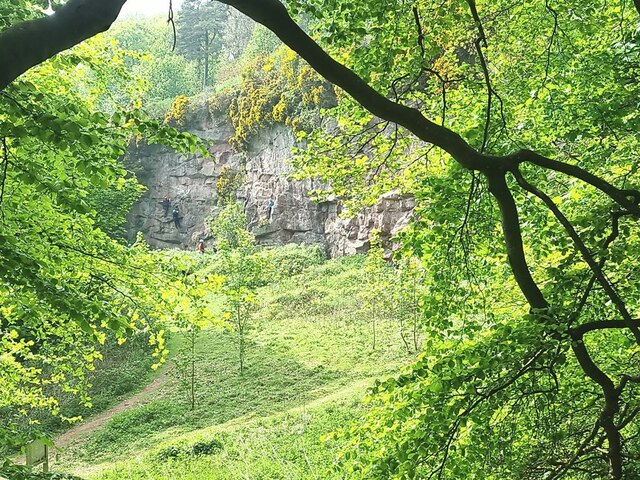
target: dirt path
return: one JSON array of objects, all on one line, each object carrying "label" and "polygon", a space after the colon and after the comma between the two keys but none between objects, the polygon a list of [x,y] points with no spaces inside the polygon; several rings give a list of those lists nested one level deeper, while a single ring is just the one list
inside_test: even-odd
[{"label": "dirt path", "polygon": [[54,443],[57,448],[64,448],[73,443],[77,440],[100,428],[111,419],[114,415],[135,407],[149,403],[151,394],[155,392],[160,388],[167,383],[167,372],[165,371],[156,378],[141,391],[106,411],[87,419],[81,423],[76,425],[55,439]]}]

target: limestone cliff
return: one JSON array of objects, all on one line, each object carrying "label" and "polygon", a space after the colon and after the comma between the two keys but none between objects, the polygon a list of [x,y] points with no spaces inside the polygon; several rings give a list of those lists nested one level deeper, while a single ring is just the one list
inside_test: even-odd
[{"label": "limestone cliff", "polygon": [[[236,191],[237,198],[244,206],[249,230],[256,236],[258,242],[265,245],[277,245],[287,243],[318,243],[324,245],[328,254],[332,257],[367,251],[372,229],[381,230],[383,239],[387,239],[406,224],[415,205],[412,198],[391,194],[384,196],[378,205],[364,210],[354,218],[344,219],[340,217],[341,206],[339,200],[316,204],[310,199],[308,192],[319,187],[313,180],[300,181],[289,179],[291,168],[288,162],[294,141],[291,131],[283,125],[266,129],[252,139],[246,152],[238,153],[227,143],[233,132],[227,118],[210,116],[203,108],[189,117],[186,129],[214,143],[210,150],[211,158],[179,155],[165,149],[145,145],[132,148],[126,161],[147,190],[130,214],[128,228],[130,239],[140,231],[151,246],[157,248],[193,248],[200,238],[207,238],[205,222],[218,208],[217,180],[230,172],[238,172],[241,182]],[[175,206],[178,210],[180,228],[175,227],[172,213]],[[165,216],[162,202],[165,195],[172,203]]]}]

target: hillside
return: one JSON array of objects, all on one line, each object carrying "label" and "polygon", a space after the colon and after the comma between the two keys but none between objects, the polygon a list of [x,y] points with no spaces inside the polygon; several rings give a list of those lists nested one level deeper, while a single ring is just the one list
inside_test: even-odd
[{"label": "hillside", "polygon": [[[86,479],[114,479],[557,480],[640,480],[640,103],[640,0],[601,1],[585,0],[417,0],[413,2],[322,0],[145,0],[139,4],[164,4],[166,15],[118,18],[128,0],[0,0],[0,480],[68,480],[72,471]],[[53,441],[62,447],[51,474],[38,472]]]},{"label": "hillside", "polygon": [[[93,431],[81,431],[58,456],[55,470],[72,472],[85,478],[116,479],[189,479],[288,478],[297,479],[332,478],[329,470],[340,447],[339,442],[324,441],[322,436],[342,428],[358,416],[363,407],[360,400],[375,379],[390,376],[411,359],[398,333],[398,325],[388,318],[377,325],[377,346],[373,351],[371,325],[363,311],[364,257],[354,256],[307,266],[301,274],[266,285],[258,290],[259,306],[252,316],[245,372],[240,376],[232,333],[213,328],[203,331],[197,342],[197,381],[195,410],[190,410],[187,394],[175,374],[175,361],[171,360],[162,374],[165,378],[152,394],[124,408]],[[169,340],[173,360],[186,340],[176,331]]]}]

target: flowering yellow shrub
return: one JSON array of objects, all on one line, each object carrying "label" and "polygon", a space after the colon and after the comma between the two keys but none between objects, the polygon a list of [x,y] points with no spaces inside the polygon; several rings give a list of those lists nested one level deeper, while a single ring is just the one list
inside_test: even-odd
[{"label": "flowering yellow shrub", "polygon": [[[310,112],[318,111],[320,107],[334,102],[333,90],[305,63],[293,51],[283,46],[270,56],[256,58],[243,72],[241,84],[229,104],[228,111],[234,130],[234,135],[229,142],[237,149],[243,149],[251,136],[264,127],[277,123],[288,125],[295,130],[311,126],[308,120],[313,117]],[[211,105],[219,105],[220,101],[213,99]]]},{"label": "flowering yellow shrub", "polygon": [[180,127],[184,127],[188,111],[189,103],[189,99],[185,96],[181,95],[176,97],[168,111],[166,113],[164,119],[164,124],[172,124]]}]

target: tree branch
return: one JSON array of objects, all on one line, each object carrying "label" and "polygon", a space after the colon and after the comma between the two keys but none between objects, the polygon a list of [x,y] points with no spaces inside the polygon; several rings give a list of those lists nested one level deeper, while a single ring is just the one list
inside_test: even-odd
[{"label": "tree branch", "polygon": [[0,185],[0,212],[2,220],[4,223],[5,216],[3,206],[4,197],[6,184],[9,161],[9,152],[7,144],[6,137],[2,137],[2,171]]},{"label": "tree branch", "polygon": [[587,350],[582,338],[575,336],[572,342],[572,349],[582,369],[588,377],[601,387],[605,400],[605,404],[599,418],[599,424],[604,429],[608,444],[607,456],[609,460],[610,466],[611,480],[618,480],[623,478],[622,454],[622,443],[620,433],[615,423],[615,416],[619,410],[619,394],[612,380],[595,364]]},{"label": "tree branch", "polygon": [[475,0],[467,0],[472,16],[478,30],[478,36],[474,42],[475,49],[478,55],[486,86],[487,96],[487,103],[485,109],[485,122],[482,145],[479,152],[484,153],[487,144],[491,122],[491,117],[492,103],[494,91],[491,81],[487,62],[482,49],[482,44],[486,49],[488,45],[485,31],[478,13]]},{"label": "tree branch", "polygon": [[535,309],[545,309],[549,306],[536,283],[532,277],[525,257],[518,212],[514,199],[506,182],[504,173],[486,174],[490,191],[498,203],[501,212],[503,232],[506,244],[508,259],[517,283],[525,296],[530,306]]},{"label": "tree branch", "polygon": [[328,81],[343,89],[365,108],[376,116],[401,125],[425,142],[431,143],[443,149],[466,168],[474,170],[496,167],[502,163],[499,158],[481,155],[474,149],[458,134],[429,120],[418,110],[393,102],[375,90],[350,69],[336,61],[319,46],[292,20],[284,6],[277,0],[218,0],[233,7],[269,29],[278,36],[280,40],[301,56],[313,68]]},{"label": "tree branch", "polygon": [[75,45],[101,32],[106,31],[117,17],[125,0],[70,0],[52,15],[24,22],[14,25],[0,33],[0,91],[23,73],[34,66]]},{"label": "tree branch", "polygon": [[522,150],[508,157],[510,165],[510,169],[513,170],[521,163],[530,163],[546,169],[556,171],[581,180],[586,183],[600,190],[617,203],[624,208],[635,215],[640,214],[637,192],[622,190],[609,183],[605,180],[575,165],[568,164],[560,161],[548,158],[530,150]]},{"label": "tree branch", "polygon": [[571,329],[571,336],[575,338],[582,338],[587,333],[594,331],[612,329],[618,329],[629,328],[629,324],[636,328],[640,327],[640,319],[634,319],[629,322],[618,320],[603,320],[595,321],[583,324],[575,328]]},{"label": "tree branch", "polygon": [[[612,226],[610,235],[605,240],[601,248],[602,253],[598,265],[599,270],[603,268],[607,260],[607,251],[609,247],[619,235],[619,221],[621,217],[628,214],[628,212],[620,211],[616,211],[612,213]],[[586,303],[596,280],[596,276],[592,274],[586,287],[572,315],[572,319],[578,319],[582,310]]]},{"label": "tree branch", "polygon": [[573,241],[576,248],[580,253],[599,283],[607,294],[622,316],[624,321],[627,326],[633,333],[637,343],[640,344],[640,330],[637,326],[633,324],[631,316],[623,300],[616,291],[613,285],[609,281],[589,250],[571,223],[549,196],[526,181],[520,172],[517,169],[514,173],[516,180],[522,188],[540,199],[551,211]]}]

